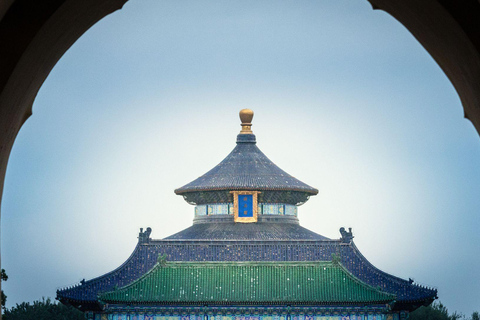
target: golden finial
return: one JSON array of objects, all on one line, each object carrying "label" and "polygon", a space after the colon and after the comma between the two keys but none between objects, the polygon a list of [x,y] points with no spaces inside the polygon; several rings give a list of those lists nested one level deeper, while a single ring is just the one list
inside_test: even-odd
[{"label": "golden finial", "polygon": [[243,109],[239,111],[240,120],[242,121],[241,125],[242,127],[242,131],[241,129],[240,134],[253,134],[252,129],[251,131],[252,122],[251,124],[253,117],[254,113],[252,110],[248,109]]}]

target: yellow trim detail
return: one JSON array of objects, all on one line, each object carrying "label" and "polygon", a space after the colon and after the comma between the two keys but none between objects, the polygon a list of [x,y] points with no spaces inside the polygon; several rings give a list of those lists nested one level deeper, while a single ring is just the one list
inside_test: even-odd
[{"label": "yellow trim detail", "polygon": [[[261,192],[257,191],[230,191],[233,195],[234,201],[234,222],[237,223],[237,222],[242,223],[253,223],[257,222],[258,200],[257,202],[258,194],[262,193]],[[241,195],[252,195],[252,205],[253,217],[239,217],[238,214],[238,196]]]}]

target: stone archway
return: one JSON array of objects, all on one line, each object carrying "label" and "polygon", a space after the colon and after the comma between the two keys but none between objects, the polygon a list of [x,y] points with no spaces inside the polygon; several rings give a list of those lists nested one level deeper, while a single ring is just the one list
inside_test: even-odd
[{"label": "stone archway", "polygon": [[[2,195],[7,163],[14,141],[22,125],[31,114],[31,108],[38,91],[54,66],[73,43],[86,31],[105,16],[121,8],[129,0],[4,0],[0,5],[0,204]],[[368,0],[375,9],[381,9],[392,15],[410,31],[438,63],[457,90],[463,105],[466,115],[480,133],[480,27],[477,22],[480,17],[480,2],[476,0],[459,1],[455,0]]]},{"label": "stone archway", "polygon": [[93,25],[107,15],[121,8],[127,0],[50,0],[46,1],[24,0],[6,0],[0,6],[0,143],[0,202],[3,189],[6,168],[10,152],[17,134],[25,121],[31,115],[33,102],[41,86],[57,62],[76,40]]},{"label": "stone archway", "polygon": [[44,1],[28,0],[6,0],[0,3],[0,205],[2,198],[6,169],[10,153],[16,137],[21,127],[31,114],[34,100],[41,86],[55,65],[70,47],[77,40],[93,25],[107,15],[121,8],[127,0],[48,0]]},{"label": "stone archway", "polygon": [[368,0],[372,5],[374,9],[380,9],[386,11],[404,25],[429,53],[442,69],[455,88],[461,100],[464,110],[465,117],[471,121],[480,134],[480,26],[477,22],[480,18],[480,2],[476,0],[457,1],[453,0],[404,0],[400,1],[390,0]]}]

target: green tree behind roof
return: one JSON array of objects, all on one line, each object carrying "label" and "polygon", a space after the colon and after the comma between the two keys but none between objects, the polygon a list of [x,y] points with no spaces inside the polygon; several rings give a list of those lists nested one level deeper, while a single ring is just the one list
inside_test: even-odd
[{"label": "green tree behind roof", "polygon": [[40,301],[34,301],[32,304],[25,302],[18,304],[10,309],[6,309],[3,320],[84,320],[84,314],[72,307],[52,302],[50,298],[44,298]]},{"label": "green tree behind roof", "polygon": [[470,320],[480,320],[478,312],[473,312],[472,317],[468,318],[456,312],[449,314],[448,309],[440,302],[436,302],[431,305],[427,307],[421,307],[410,314],[409,320],[457,320],[461,319]]},{"label": "green tree behind roof", "polygon": [[[1,290],[1,305],[3,310],[5,310],[6,300],[7,296],[5,294],[3,290]],[[7,281],[8,279],[8,277],[5,271],[5,269],[1,269],[1,272],[0,277],[1,281]]]}]

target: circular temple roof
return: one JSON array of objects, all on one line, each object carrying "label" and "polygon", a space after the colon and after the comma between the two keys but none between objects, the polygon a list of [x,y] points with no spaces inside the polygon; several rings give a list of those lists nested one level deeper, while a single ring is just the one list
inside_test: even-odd
[{"label": "circular temple roof", "polygon": [[[229,155],[220,163],[202,176],[178,189],[174,190],[176,194],[185,196],[187,193],[215,191],[253,190],[260,191],[275,191],[298,192],[304,193],[308,196],[317,194],[318,190],[304,183],[290,175],[278,167],[269,159],[265,155],[256,145],[256,138],[250,128],[252,123],[246,123],[245,120],[250,121],[253,114],[252,110],[244,109],[240,113],[242,120],[242,131],[237,137],[237,145]],[[248,120],[245,117],[246,110],[252,113]]]}]

